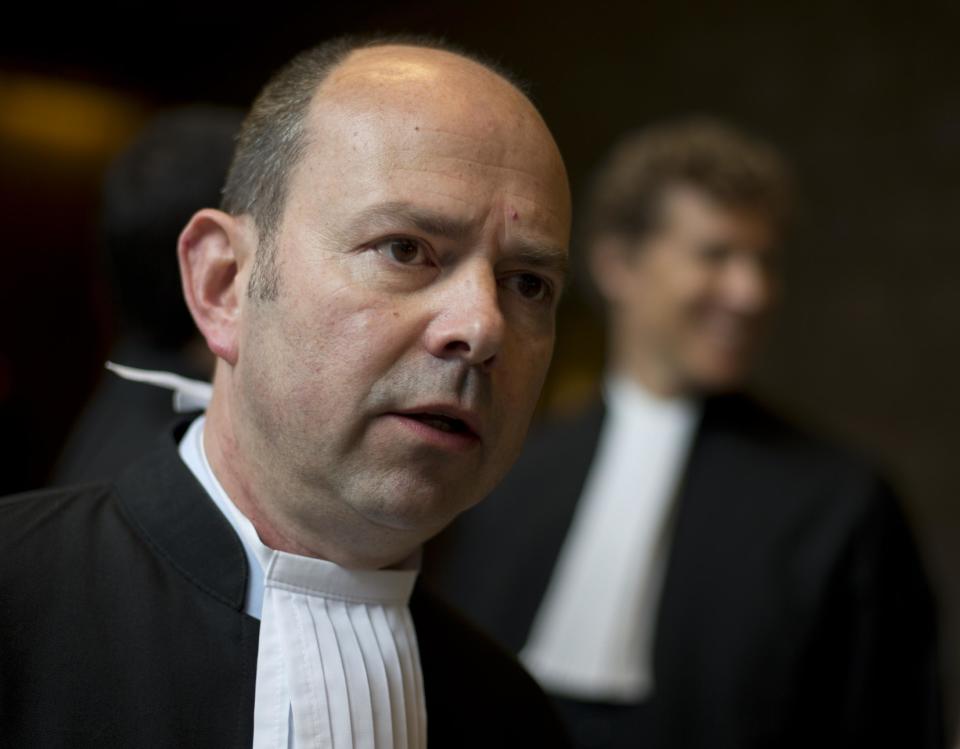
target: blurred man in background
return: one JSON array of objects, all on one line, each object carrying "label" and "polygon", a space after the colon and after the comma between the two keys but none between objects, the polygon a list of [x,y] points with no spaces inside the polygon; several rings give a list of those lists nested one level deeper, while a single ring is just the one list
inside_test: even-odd
[{"label": "blurred man in background", "polygon": [[934,747],[942,744],[933,603],[908,529],[896,500],[867,463],[789,424],[741,391],[778,292],[777,255],[790,210],[789,184],[781,159],[770,147],[716,122],[699,120],[652,128],[624,138],[599,170],[582,219],[591,275],[607,311],[609,355],[602,402],[571,421],[551,424],[532,437],[516,467],[490,498],[457,521],[432,551],[427,570],[448,595],[517,653],[544,687],[556,697],[580,746],[727,749],[762,747]]},{"label": "blurred man in background", "polygon": [[[100,236],[105,268],[113,296],[119,334],[110,354],[110,361],[127,367],[172,372],[185,377],[210,379],[214,361],[200,337],[184,303],[175,249],[178,237],[189,218],[200,207],[218,205],[243,115],[242,111],[226,108],[194,106],[165,112],[155,117],[130,145],[113,161],[104,179],[101,200]],[[51,482],[57,485],[115,477],[122,468],[152,448],[160,431],[175,417],[170,391],[125,379],[106,371],[68,439]]]}]

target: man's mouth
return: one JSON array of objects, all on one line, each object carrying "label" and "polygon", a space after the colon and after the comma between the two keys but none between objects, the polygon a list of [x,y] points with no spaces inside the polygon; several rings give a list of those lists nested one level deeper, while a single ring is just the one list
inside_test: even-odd
[{"label": "man's mouth", "polygon": [[709,338],[713,345],[730,350],[741,350],[751,348],[758,336],[758,325],[753,321],[745,320],[728,316],[715,315],[707,317],[703,320],[702,330]]},{"label": "man's mouth", "polygon": [[402,416],[415,419],[427,425],[444,432],[457,433],[472,433],[472,431],[466,423],[459,419],[438,414],[426,413],[409,413]]},{"label": "man's mouth", "polygon": [[457,450],[474,449],[481,441],[481,431],[477,415],[471,411],[448,405],[432,407],[427,406],[389,414],[397,418],[423,440],[442,448]]}]

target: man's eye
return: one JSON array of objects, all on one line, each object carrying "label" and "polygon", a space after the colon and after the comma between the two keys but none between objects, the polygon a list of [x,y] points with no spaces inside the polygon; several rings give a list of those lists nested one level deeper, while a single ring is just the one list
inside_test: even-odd
[{"label": "man's eye", "polygon": [[405,265],[424,265],[430,260],[425,248],[421,242],[408,238],[392,238],[381,241],[372,247],[394,262]]},{"label": "man's eye", "polygon": [[732,249],[725,244],[709,243],[700,246],[696,249],[696,253],[699,258],[706,263],[718,265],[724,263],[732,254]]},{"label": "man's eye", "polygon": [[533,301],[544,301],[548,299],[550,295],[550,286],[544,279],[534,274],[526,273],[522,273],[511,277],[510,280],[517,292],[524,298]]}]

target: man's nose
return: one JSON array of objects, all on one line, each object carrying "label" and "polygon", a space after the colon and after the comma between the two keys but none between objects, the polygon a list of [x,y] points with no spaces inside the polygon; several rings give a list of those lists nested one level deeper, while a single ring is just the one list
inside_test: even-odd
[{"label": "man's nose", "polygon": [[438,289],[438,305],[426,332],[426,345],[431,354],[439,358],[457,358],[472,366],[481,366],[488,368],[492,365],[503,344],[506,323],[500,305],[498,282],[492,269],[484,263],[477,263],[472,267],[461,267],[443,285],[444,289]]},{"label": "man's nose", "polygon": [[764,314],[773,303],[775,291],[775,282],[771,270],[752,259],[742,258],[731,264],[726,275],[727,298],[736,311],[746,314]]}]

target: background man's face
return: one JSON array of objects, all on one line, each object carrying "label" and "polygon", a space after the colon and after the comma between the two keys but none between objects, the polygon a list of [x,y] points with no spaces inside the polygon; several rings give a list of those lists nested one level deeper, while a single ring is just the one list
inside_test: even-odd
[{"label": "background man's face", "polygon": [[292,478],[288,514],[309,529],[318,495],[349,517],[353,512],[378,525],[433,533],[490,490],[517,456],[552,355],[556,300],[562,288],[569,219],[568,196],[561,162],[541,123],[518,118],[516,105],[505,123],[501,112],[471,112],[467,92],[447,97],[436,112],[437,92],[426,90],[403,106],[372,107],[333,95],[309,116],[310,145],[290,180],[284,216],[276,240],[280,296],[274,301],[246,300],[236,378],[251,431],[265,442],[256,449],[268,475]]},{"label": "background man's face", "polygon": [[618,333],[614,345],[632,350],[618,353],[621,360],[637,362],[640,370],[650,372],[659,387],[673,394],[722,391],[741,384],[759,342],[775,297],[776,280],[773,268],[775,235],[771,225],[760,216],[723,207],[696,189],[677,187],[664,196],[660,227],[623,258],[611,310]]}]

